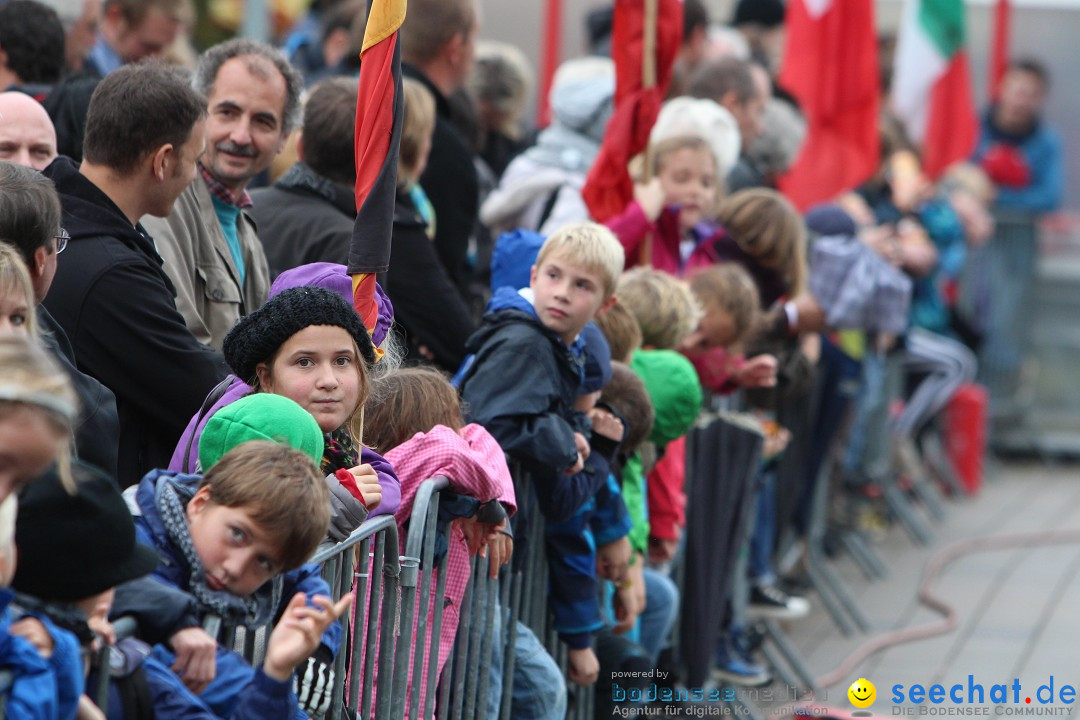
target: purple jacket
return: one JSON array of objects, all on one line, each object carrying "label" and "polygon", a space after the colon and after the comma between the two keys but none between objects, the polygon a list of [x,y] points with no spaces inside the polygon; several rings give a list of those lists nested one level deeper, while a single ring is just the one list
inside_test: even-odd
[{"label": "purple jacket", "polygon": [[[232,381],[222,397],[208,409],[200,420],[198,413],[189,421],[171,458],[168,469],[180,472],[195,472],[199,440],[207,421],[221,408],[251,393],[253,388],[231,375]],[[344,265],[332,263],[312,263],[285,271],[274,281],[269,292],[270,298],[289,288],[308,286],[322,287],[337,292],[352,305],[351,280]],[[370,464],[378,476],[382,492],[382,500],[372,515],[393,515],[401,504],[400,484],[391,464],[378,454],[364,446],[361,450],[360,463]],[[386,337],[393,320],[393,307],[382,288],[377,286],[376,297],[379,307],[379,317],[372,335],[373,344],[380,345]]]},{"label": "purple jacket", "polygon": [[[168,469],[177,472],[194,473],[198,456],[199,439],[207,422],[218,410],[251,393],[253,388],[231,374],[232,381],[227,390],[217,402],[212,405],[200,420],[198,413],[192,417],[184,431],[169,463]],[[367,447],[361,449],[360,462],[370,464],[377,473],[382,491],[382,501],[371,515],[393,515],[400,505],[400,484],[392,465],[380,455]],[[184,469],[185,454],[188,468]]]}]

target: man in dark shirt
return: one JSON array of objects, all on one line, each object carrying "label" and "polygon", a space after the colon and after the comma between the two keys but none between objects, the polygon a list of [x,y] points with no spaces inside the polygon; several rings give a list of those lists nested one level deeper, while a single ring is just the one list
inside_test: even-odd
[{"label": "man in dark shirt", "polygon": [[435,210],[436,222],[435,246],[440,260],[463,294],[468,295],[469,270],[467,255],[478,212],[479,190],[477,173],[473,163],[474,151],[455,128],[451,119],[452,111],[448,98],[464,86],[473,66],[476,35],[478,31],[478,13],[475,0],[412,0],[408,14],[401,30],[403,73],[422,82],[435,95],[437,117],[426,169],[419,180]]},{"label": "man in dark shirt", "polygon": [[150,469],[166,466],[182,430],[210,390],[226,373],[221,357],[196,341],[174,304],[174,290],[151,239],[137,222],[144,215],[167,216],[180,193],[196,176],[196,160],[205,148],[206,100],[176,71],[157,64],[125,65],[98,84],[90,103],[82,164],[77,168],[68,158],[58,158],[44,172],[57,186],[63,211],[61,220],[71,239],[44,304],[71,341],[79,369],[99,380],[115,394],[120,423],[118,478],[123,486],[134,484]]}]

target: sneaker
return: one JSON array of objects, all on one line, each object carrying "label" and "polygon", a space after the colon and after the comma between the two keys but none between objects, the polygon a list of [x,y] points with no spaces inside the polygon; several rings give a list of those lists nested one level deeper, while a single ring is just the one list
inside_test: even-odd
[{"label": "sneaker", "polygon": [[715,659],[716,665],[712,672],[712,680],[719,685],[735,685],[745,687],[758,687],[766,685],[772,682],[771,674],[765,666],[755,663],[751,657],[738,649],[732,637],[729,635],[722,638],[718,645]]},{"label": "sneaker", "polygon": [[810,604],[804,597],[789,595],[773,584],[767,585],[754,585],[751,590],[747,612],[748,616],[759,619],[769,619],[792,620],[806,616],[810,610]]},{"label": "sneaker", "polygon": [[768,669],[761,665],[732,656],[727,659],[725,663],[714,668],[712,672],[712,679],[719,685],[734,685],[744,687],[760,687],[770,684],[772,679]]}]

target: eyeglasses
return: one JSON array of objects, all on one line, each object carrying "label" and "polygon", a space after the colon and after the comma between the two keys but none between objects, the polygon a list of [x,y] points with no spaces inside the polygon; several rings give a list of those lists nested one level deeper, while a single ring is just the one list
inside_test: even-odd
[{"label": "eyeglasses", "polygon": [[56,241],[56,254],[62,253],[67,246],[68,242],[71,238],[67,230],[63,228],[60,228],[59,233],[52,238]]}]

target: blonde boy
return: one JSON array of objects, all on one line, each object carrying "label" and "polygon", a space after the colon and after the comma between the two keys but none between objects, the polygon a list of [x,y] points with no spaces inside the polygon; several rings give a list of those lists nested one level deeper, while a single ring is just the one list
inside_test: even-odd
[{"label": "blonde boy", "polygon": [[647,349],[675,349],[680,342],[694,331],[702,314],[700,306],[686,283],[663,271],[643,268],[634,268],[620,278],[618,284],[619,302],[635,316],[642,332],[642,346]]},{"label": "blonde boy", "polygon": [[[578,336],[588,322],[614,305],[615,284],[624,266],[623,249],[609,230],[592,222],[566,226],[543,243],[530,275],[530,287],[518,293],[506,287],[496,292],[482,328],[470,339],[466,349],[477,357],[460,384],[472,420],[487,428],[508,455],[532,476],[541,512],[552,522],[566,522],[595,494],[607,473],[581,473],[590,450],[586,438],[592,430],[588,418],[573,406],[581,390],[584,355]],[[596,660],[590,647],[573,647],[570,653],[571,678],[586,685],[596,680]]]}]

